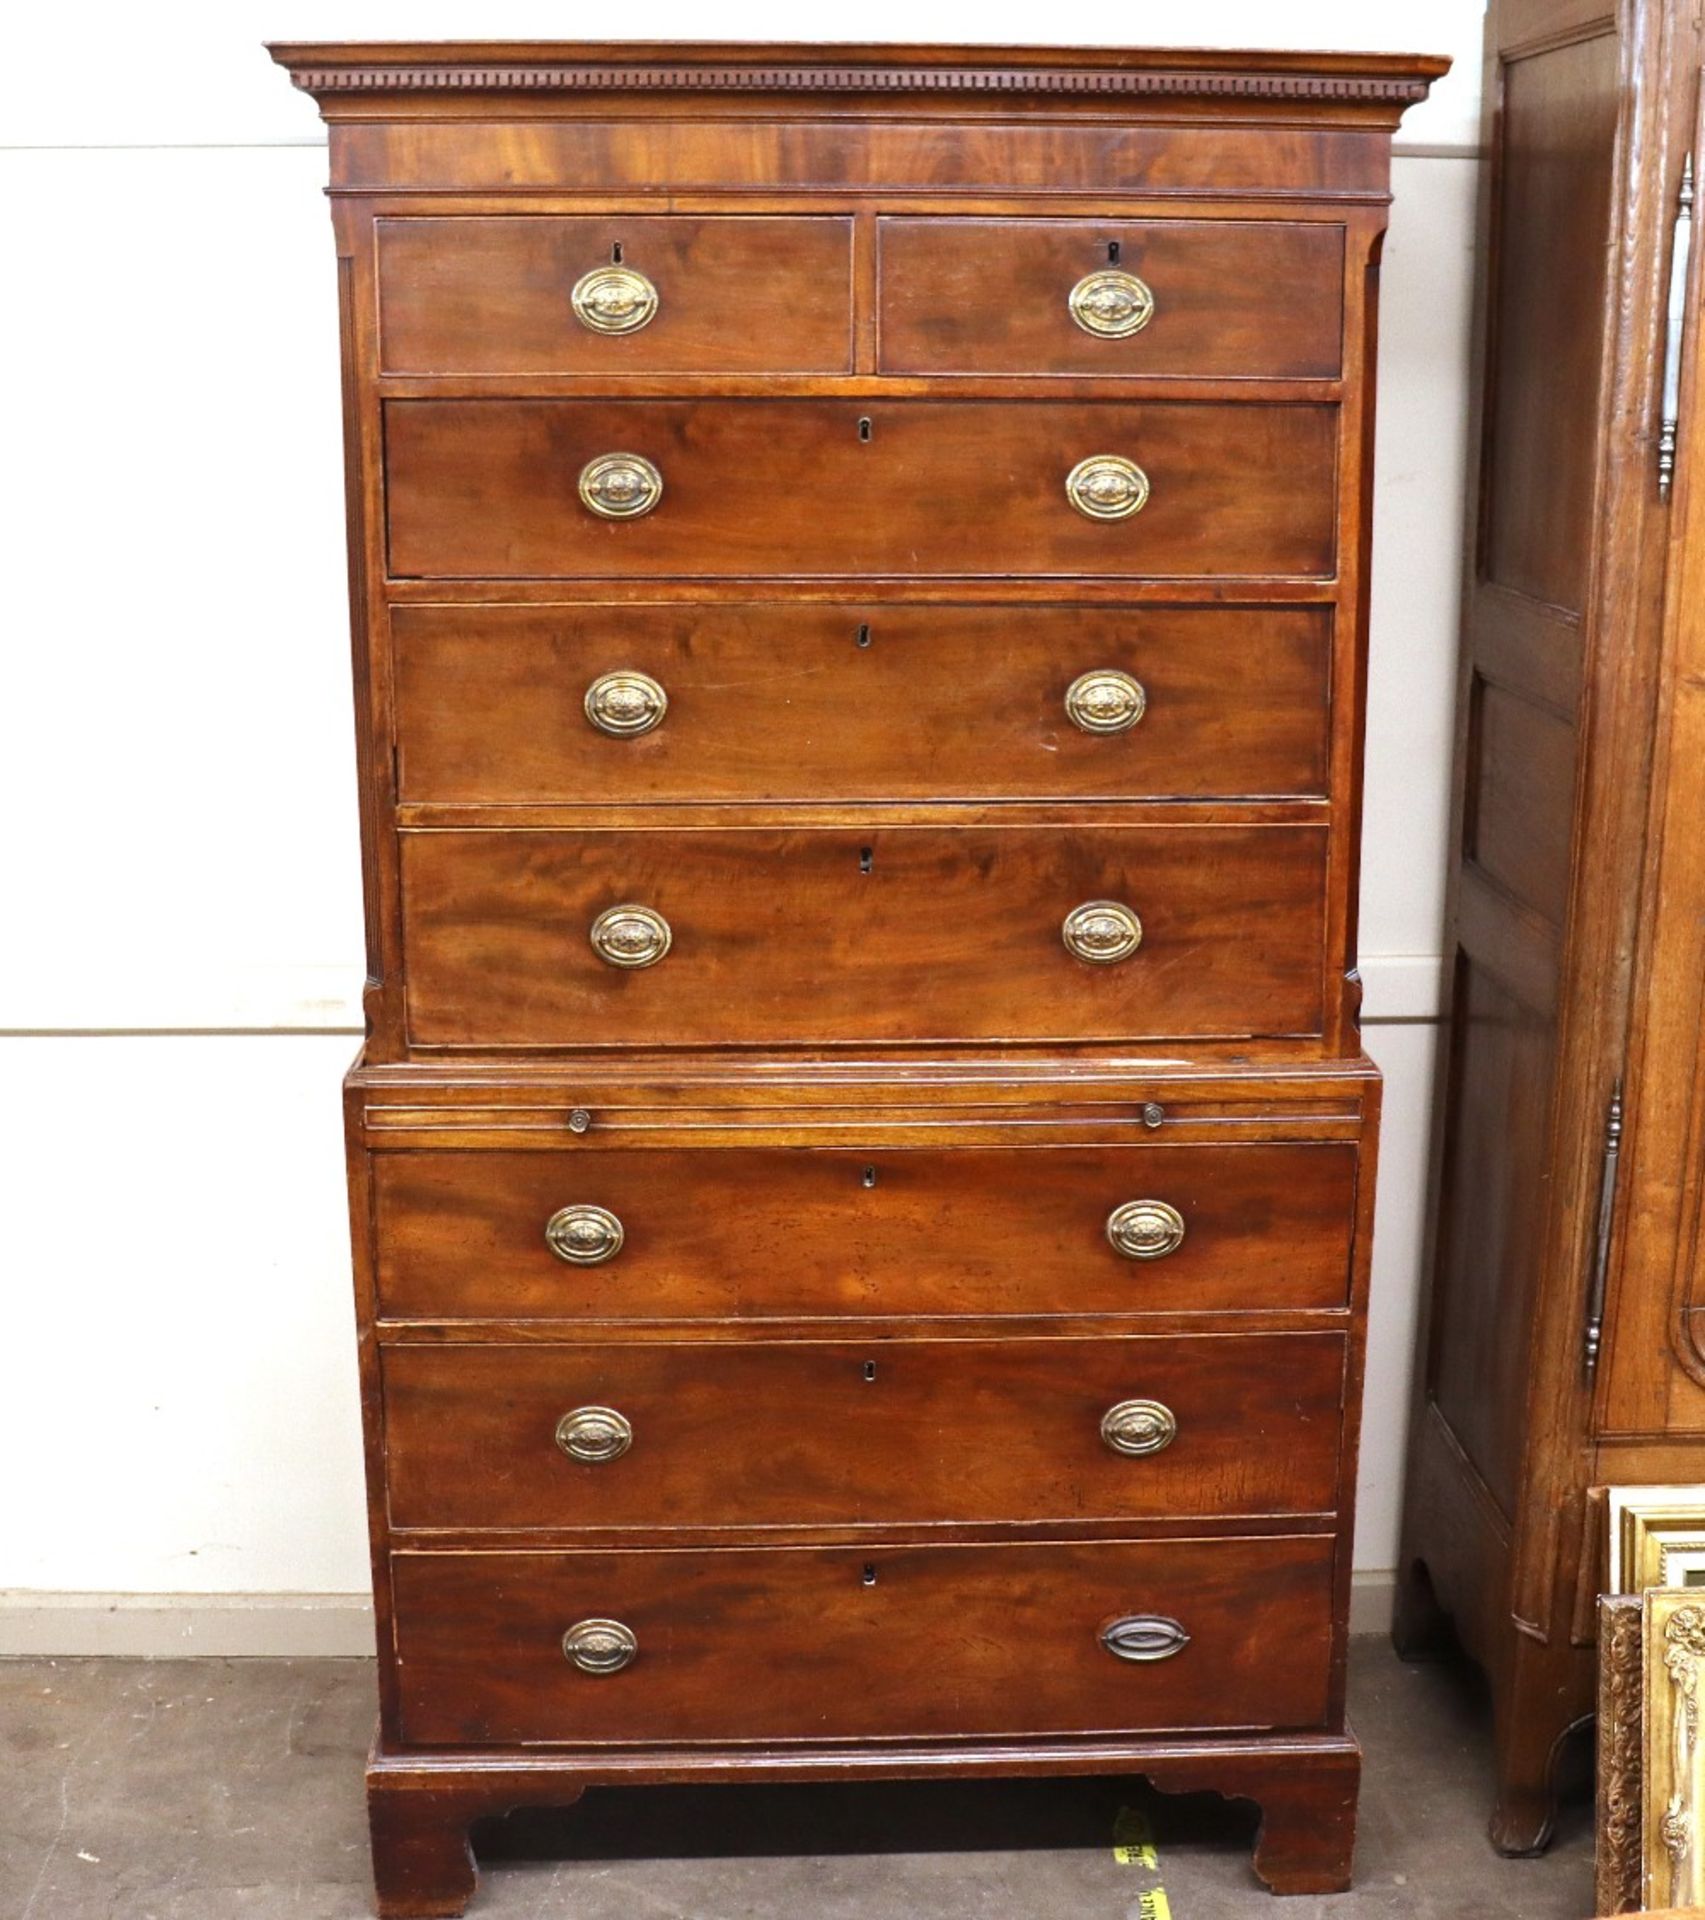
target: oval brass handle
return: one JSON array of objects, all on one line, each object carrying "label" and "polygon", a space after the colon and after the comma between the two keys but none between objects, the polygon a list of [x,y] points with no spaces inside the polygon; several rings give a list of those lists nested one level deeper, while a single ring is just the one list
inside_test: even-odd
[{"label": "oval brass handle", "polygon": [[1111,1212],[1106,1223],[1107,1239],[1116,1251],[1127,1258],[1142,1260],[1158,1259],[1175,1252],[1185,1239],[1186,1227],[1182,1214],[1167,1202],[1151,1199],[1139,1199],[1124,1203]]},{"label": "oval brass handle", "polygon": [[1115,1657],[1132,1663],[1152,1663],[1175,1656],[1190,1644],[1191,1637],[1178,1620],[1165,1616],[1149,1615],[1132,1615],[1113,1620],[1101,1629],[1099,1640],[1104,1649]]},{"label": "oval brass handle", "polygon": [[633,1661],[637,1653],[637,1637],[626,1624],[610,1619],[590,1618],[577,1622],[564,1633],[561,1644],[565,1658],[582,1672],[594,1676],[604,1676],[619,1672]]},{"label": "oval brass handle", "polygon": [[1115,734],[1129,730],[1141,720],[1146,710],[1147,698],[1145,688],[1133,677],[1116,669],[1097,669],[1080,674],[1067,689],[1064,699],[1065,711],[1071,722],[1082,731],[1094,734]]},{"label": "oval brass handle", "polygon": [[610,966],[628,969],[644,969],[656,964],[668,953],[672,944],[672,930],[666,919],[654,909],[635,903],[623,903],[604,909],[592,923],[588,937],[595,952]]},{"label": "oval brass handle", "polygon": [[578,479],[578,495],[584,505],[595,514],[608,519],[640,518],[655,509],[663,494],[663,479],[657,466],[643,456],[629,452],[616,452],[595,457],[584,465]]},{"label": "oval brass handle", "polygon": [[609,1261],[624,1245],[625,1232],[620,1219],[607,1209],[596,1205],[580,1203],[565,1206],[552,1215],[545,1227],[545,1239],[551,1251],[569,1264],[590,1266]]},{"label": "oval brass handle", "polygon": [[1152,289],[1139,277],[1119,269],[1104,269],[1090,273],[1079,280],[1068,295],[1068,307],[1072,320],[1083,330],[1100,338],[1124,338],[1136,333],[1147,325],[1156,308]]},{"label": "oval brass handle", "polygon": [[660,725],[669,705],[666,691],[657,680],[638,670],[616,670],[599,675],[589,686],[584,697],[584,711],[591,725],[603,733],[620,738],[637,737]]},{"label": "oval brass handle", "polygon": [[569,1457],[586,1464],[600,1464],[620,1458],[631,1448],[633,1436],[632,1424],[618,1410],[600,1406],[584,1406],[563,1414],[555,1430],[556,1445]]},{"label": "oval brass handle", "polygon": [[1127,1456],[1143,1456],[1159,1452],[1171,1443],[1177,1432],[1177,1421],[1171,1410],[1158,1400],[1140,1398],[1120,1402],[1107,1410],[1100,1423],[1101,1438],[1111,1450]]},{"label": "oval brass handle", "polygon": [[1065,489],[1070,504],[1088,518],[1110,521],[1126,518],[1140,511],[1150,496],[1150,482],[1141,468],[1120,455],[1102,454],[1087,457],[1076,464],[1066,478]]},{"label": "oval brass handle", "polygon": [[1092,964],[1108,965],[1123,961],[1136,951],[1142,942],[1143,928],[1139,917],[1130,907],[1116,901],[1098,900],[1081,904],[1069,913],[1062,924],[1062,939],[1068,951],[1078,958]]},{"label": "oval brass handle", "polygon": [[575,283],[569,299],[576,318],[591,331],[607,335],[629,335],[647,326],[658,309],[658,290],[645,275],[629,267],[607,264],[587,272]]}]

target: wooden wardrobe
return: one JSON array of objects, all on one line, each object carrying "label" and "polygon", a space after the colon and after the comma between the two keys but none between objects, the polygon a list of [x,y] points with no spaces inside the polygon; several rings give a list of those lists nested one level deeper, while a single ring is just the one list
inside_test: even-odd
[{"label": "wooden wardrobe", "polygon": [[1435,1234],[1407,1499],[1396,1629],[1400,1651],[1423,1651],[1448,1621],[1491,1680],[1498,1780],[1491,1838],[1508,1853],[1546,1844],[1558,1745],[1593,1706],[1595,1597],[1603,1581],[1603,1488],[1615,1484],[1705,1481],[1705,1345],[1697,1261],[1705,902],[1705,477],[1693,469],[1705,424],[1697,334],[1699,251],[1689,247],[1701,52],[1698,10],[1673,0],[1492,0],[1488,23],[1488,171],[1476,493],[1465,604],[1455,873],[1451,914],[1452,1024],[1440,1081]]}]

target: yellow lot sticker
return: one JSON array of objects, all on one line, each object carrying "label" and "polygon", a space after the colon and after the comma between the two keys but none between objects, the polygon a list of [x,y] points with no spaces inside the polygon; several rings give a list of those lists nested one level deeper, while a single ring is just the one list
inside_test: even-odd
[{"label": "yellow lot sticker", "polygon": [[1169,1900],[1163,1887],[1158,1886],[1140,1895],[1137,1910],[1142,1920],[1171,1920]]},{"label": "yellow lot sticker", "polygon": [[[1113,1831],[1113,1853],[1117,1864],[1155,1869],[1158,1865],[1158,1856],[1149,1819],[1141,1809],[1121,1807],[1116,1815]],[[1165,1899],[1162,1894],[1160,1906],[1152,1920],[1169,1920]],[[1145,1909],[1144,1920],[1151,1920]]]}]

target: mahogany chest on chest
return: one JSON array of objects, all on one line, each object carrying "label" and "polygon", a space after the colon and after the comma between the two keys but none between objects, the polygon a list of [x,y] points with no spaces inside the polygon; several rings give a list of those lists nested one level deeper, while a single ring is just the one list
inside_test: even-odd
[{"label": "mahogany chest on chest", "polygon": [[1280,1891],[1347,1884],[1359,1757],[1342,1709],[1350,1534],[1378,1083],[1358,1044],[1353,966],[1375,279],[1393,126],[1443,64],[1418,58],[1014,50],[533,45],[274,48],[332,125],[369,952],[368,1044],[346,1087],[382,1691],[369,1788],[381,1912],[459,1913],[474,1888],[466,1831],[479,1814],[615,1783],[1116,1771],[1252,1797],[1265,1811],[1256,1867]]}]

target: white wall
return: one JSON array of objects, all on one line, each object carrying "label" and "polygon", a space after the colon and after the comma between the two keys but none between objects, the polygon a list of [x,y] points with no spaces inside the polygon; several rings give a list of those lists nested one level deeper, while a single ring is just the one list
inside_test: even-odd
[{"label": "white wall", "polygon": [[[108,1644],[67,1596],[265,1596],[263,1645],[324,1645],[278,1596],[358,1595],[366,1584],[337,1087],[356,1042],[361,944],[343,568],[333,261],[318,118],[259,50],[262,37],[549,36],[566,30],[560,6],[169,3],[152,9],[36,9],[7,28],[12,74],[78,72],[77,87],[9,85],[0,108],[0,188],[11,290],[0,308],[0,361],[8,368],[0,491],[6,587],[6,697],[0,701],[0,885],[10,937],[0,943],[1,1306],[0,1647]],[[1404,126],[1385,278],[1363,947],[1371,1049],[1390,1074],[1358,1564],[1375,1571],[1393,1563],[1435,1019],[1463,451],[1465,355],[1478,104],[1479,0],[1200,0],[1187,19],[1195,42],[1413,48],[1454,54],[1457,70]],[[821,37],[1138,42],[1176,38],[1177,8],[1109,1],[1028,8],[865,0],[812,14]],[[650,37],[787,37],[798,8],[736,0],[717,10],[631,0],[623,30]]]}]

